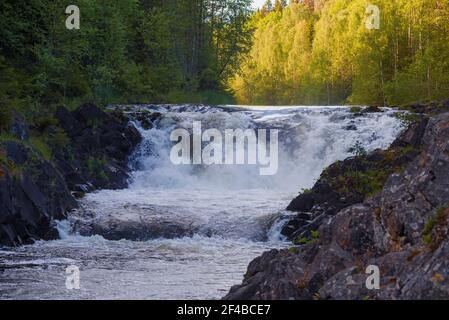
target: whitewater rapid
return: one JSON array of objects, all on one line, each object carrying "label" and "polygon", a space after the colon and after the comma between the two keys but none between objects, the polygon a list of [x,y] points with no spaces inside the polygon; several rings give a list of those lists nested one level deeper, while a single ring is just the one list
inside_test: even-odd
[{"label": "whitewater rapid", "polygon": [[[348,107],[213,107],[212,106],[133,106],[131,113],[142,112],[160,114],[152,129],[145,130],[138,120],[134,123],[145,139],[131,158],[132,178],[129,188],[117,191],[105,190],[89,194],[80,203],[80,209],[70,214],[67,221],[59,222],[61,240],[42,242],[16,249],[0,249],[0,298],[7,299],[217,299],[225,295],[231,286],[240,282],[249,262],[263,252],[271,249],[289,247],[279,232],[288,214],[284,209],[297,193],[313,186],[323,169],[337,160],[342,160],[354,154],[356,145],[368,151],[389,146],[402,129],[401,122],[394,116],[395,110],[386,110],[382,113],[352,114]],[[170,132],[176,128],[191,129],[193,121],[201,121],[204,128],[229,129],[279,129],[279,172],[273,176],[261,176],[257,167],[244,165],[230,166],[174,166],[169,158],[171,145]],[[81,269],[81,290],[70,291],[65,288],[65,268],[71,264]]]}]

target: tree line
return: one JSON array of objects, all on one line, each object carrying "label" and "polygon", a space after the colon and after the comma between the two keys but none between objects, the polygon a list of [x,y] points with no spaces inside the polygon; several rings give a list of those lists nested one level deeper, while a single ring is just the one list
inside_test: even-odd
[{"label": "tree line", "polygon": [[[173,102],[204,102],[228,98],[216,92],[224,92],[224,85],[240,64],[239,60],[249,47],[251,36],[247,21],[251,13],[251,0],[78,0],[69,2],[65,0],[1,0],[0,5],[0,108],[3,113],[9,108],[23,109],[27,112],[41,112],[43,108],[64,104],[71,106],[88,100],[101,104],[118,103]],[[68,30],[65,26],[67,15],[64,10],[73,3],[80,8],[80,30]]]},{"label": "tree line", "polygon": [[[228,103],[234,101],[227,92],[231,92],[237,101],[244,104],[298,104],[319,105],[348,103],[359,104],[393,105],[426,100],[443,99],[449,96],[449,0],[290,0],[269,1],[257,12],[252,11],[250,0],[77,0],[75,4],[80,8],[81,25],[79,30],[67,30],[65,8],[72,3],[65,0],[1,0],[0,5],[0,123],[4,122],[10,109],[24,110],[26,114],[37,114],[61,104],[72,107],[88,100],[99,104],[118,103],[198,102],[209,103]],[[368,5],[378,6],[380,15],[380,29],[366,27]]]},{"label": "tree line", "polygon": [[[245,58],[238,73],[228,81],[238,101],[245,104],[295,104],[322,105],[348,103],[356,104],[395,105],[419,101],[435,100],[449,97],[449,0],[293,0],[287,5],[286,1],[277,0],[273,2],[269,1],[252,17],[250,24],[254,31],[252,48]],[[379,8],[379,28],[367,28],[367,19],[375,19],[376,12],[367,10],[369,5]]]}]

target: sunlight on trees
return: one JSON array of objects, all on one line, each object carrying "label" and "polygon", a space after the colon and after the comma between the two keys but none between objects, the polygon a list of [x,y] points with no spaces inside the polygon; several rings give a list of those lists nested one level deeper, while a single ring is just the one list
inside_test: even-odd
[{"label": "sunlight on trees", "polygon": [[[254,27],[253,46],[237,74],[228,82],[239,102],[246,104],[339,104],[343,103],[364,104],[402,104],[411,102],[447,98],[449,94],[449,26],[449,0],[378,0],[374,1],[358,0],[328,0],[310,1],[293,1],[284,8],[276,10],[270,1],[253,16],[252,23]],[[368,5],[376,5],[380,10],[380,29],[367,28],[367,20],[371,11],[367,10]]]}]

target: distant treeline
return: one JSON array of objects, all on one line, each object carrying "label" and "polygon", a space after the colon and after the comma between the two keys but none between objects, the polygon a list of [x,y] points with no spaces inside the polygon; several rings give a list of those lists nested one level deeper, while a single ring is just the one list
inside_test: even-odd
[{"label": "distant treeline", "polygon": [[[243,63],[240,72],[229,82],[239,102],[251,104],[333,104],[347,103],[360,104],[393,105],[419,101],[449,98],[449,0],[296,0],[287,5],[286,1],[276,0],[273,4],[270,0],[254,17],[251,22],[254,33],[252,49]],[[376,25],[377,17],[380,24]]]},{"label": "distant treeline", "polygon": [[[251,0],[92,0],[0,0],[0,118],[10,108],[40,112],[45,108],[61,104],[74,106],[83,101],[90,101],[102,104],[112,103],[167,102],[194,102],[198,100],[222,100],[223,85],[239,66],[238,57],[249,48],[251,33],[246,22],[251,14]],[[66,7],[73,4],[80,8],[80,30],[66,30]]]}]

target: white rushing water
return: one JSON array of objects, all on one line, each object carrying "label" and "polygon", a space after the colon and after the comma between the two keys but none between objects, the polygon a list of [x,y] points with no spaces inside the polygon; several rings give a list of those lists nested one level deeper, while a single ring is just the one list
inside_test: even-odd
[{"label": "white rushing water", "polygon": [[[334,162],[351,156],[356,145],[361,145],[368,151],[389,146],[402,129],[392,110],[355,117],[346,107],[323,108],[319,107],[258,108],[171,106],[135,107],[160,112],[162,115],[151,130],[146,131],[136,124],[145,139],[132,158],[133,179],[128,189],[116,191],[105,190],[87,195],[81,202],[81,208],[59,225],[61,240],[38,243],[20,248],[0,250],[0,298],[13,299],[212,299],[223,297],[232,285],[240,283],[249,262],[263,252],[275,248],[287,247],[280,234],[284,210],[295,195],[303,189],[312,187],[324,168]],[[231,129],[261,128],[279,130],[279,172],[273,176],[260,176],[257,166],[174,166],[169,159],[171,131],[176,128],[191,128],[193,121],[201,121],[204,128]],[[66,290],[65,267],[75,265],[81,269],[81,289],[73,291]]]}]

